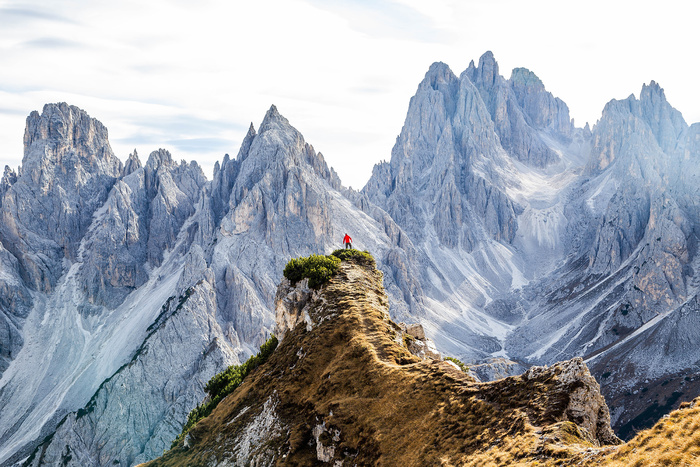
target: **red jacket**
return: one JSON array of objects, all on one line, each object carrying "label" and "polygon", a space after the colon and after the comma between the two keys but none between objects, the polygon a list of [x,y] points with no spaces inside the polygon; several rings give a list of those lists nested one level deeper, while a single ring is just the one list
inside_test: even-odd
[{"label": "red jacket", "polygon": [[343,243],[352,243],[352,239],[347,233],[343,239]]}]

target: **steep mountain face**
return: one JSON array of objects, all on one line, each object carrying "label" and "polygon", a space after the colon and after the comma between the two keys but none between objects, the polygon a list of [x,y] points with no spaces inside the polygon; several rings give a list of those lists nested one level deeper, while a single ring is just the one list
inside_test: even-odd
[{"label": "steep mountain face", "polygon": [[[152,153],[144,169],[135,154],[128,163],[129,173],[123,173],[122,165],[111,153],[103,126],[80,109],[60,104],[46,106],[42,115],[33,114],[28,118],[25,157],[21,173],[4,195],[2,209],[9,221],[3,224],[3,244],[14,244],[13,234],[19,232],[27,239],[14,247],[17,267],[32,300],[24,309],[23,343],[0,383],[0,398],[3,408],[0,412],[0,436],[3,461],[11,454],[16,459],[30,447],[31,441],[49,435],[66,412],[83,407],[106,379],[134,356],[169,296],[177,294],[178,279],[185,261],[181,254],[163,263],[163,254],[177,242],[175,238],[199,197],[205,178],[196,163],[175,165],[166,151]],[[179,242],[185,252],[189,244],[184,237]],[[58,260],[53,254],[60,249],[64,256]],[[9,294],[9,302],[23,305]],[[131,385],[142,385],[143,381],[133,380]]]},{"label": "steep mountain face", "polygon": [[120,179],[115,185],[84,240],[85,260],[81,268],[81,277],[90,302],[112,308],[122,302],[129,293],[144,284],[148,279],[148,269],[157,268],[162,264],[164,254],[176,244],[177,236],[186,220],[195,212],[195,206],[199,200],[206,178],[197,164],[175,163],[167,151],[159,150],[150,155],[145,167],[141,167],[137,155],[130,158],[129,174]]},{"label": "steep mountain face", "polygon": [[635,427],[646,426],[681,398],[693,398],[698,393],[693,375],[697,373],[697,357],[693,349],[693,311],[697,310],[698,275],[697,236],[697,203],[688,201],[697,196],[697,188],[685,181],[696,179],[698,168],[691,161],[699,156],[688,149],[689,130],[678,113],[667,103],[660,87],[653,83],[643,88],[639,100],[633,97],[608,104],[601,120],[593,130],[594,143],[574,211],[585,213],[585,227],[576,233],[580,243],[576,243],[565,267],[552,273],[547,284],[537,284],[546,291],[535,303],[529,321],[513,333],[512,353],[523,358],[545,360],[576,355],[588,356],[593,372],[602,377],[603,390],[612,406],[614,425],[629,435]]},{"label": "steep mountain face", "polygon": [[[548,363],[576,356],[588,357],[594,373],[602,379],[604,393],[612,403],[614,426],[647,424],[678,400],[698,394],[692,376],[698,369],[691,343],[698,282],[698,124],[688,127],[679,112],[666,101],[663,91],[655,82],[644,86],[639,97],[609,102],[594,129],[573,127],[565,104],[548,93],[539,79],[527,69],[515,69],[508,81],[500,75],[492,54],[486,53],[475,67],[473,63],[457,79],[444,64],[433,64],[411,101],[406,122],[388,163],[377,165],[364,191],[369,200],[387,211],[412,238],[424,271],[420,280],[426,296],[426,318],[439,348],[473,362],[491,358],[509,357],[526,365]],[[636,392],[641,386],[655,391],[641,398]],[[653,415],[643,422],[638,417],[653,406]]]},{"label": "steep mountain face", "polygon": [[543,133],[562,141],[569,141],[575,131],[573,123],[570,119],[568,108],[565,103],[545,90],[544,85],[535,74],[524,68],[515,68],[509,80],[500,75],[498,65],[492,53],[487,51],[480,59],[477,68],[472,61],[464,73],[479,90],[483,101],[488,109],[502,147],[518,160],[536,167],[543,168],[560,160],[559,154],[543,139]]},{"label": "steep mountain face", "polygon": [[74,260],[78,255],[79,241],[89,226],[93,213],[105,200],[108,192],[122,170],[122,163],[114,156],[107,140],[107,130],[103,125],[75,107],[63,104],[54,106],[47,105],[41,115],[34,111],[28,118],[24,139],[24,156],[20,175],[6,167],[0,186],[0,242],[0,257],[3,265],[0,283],[3,292],[0,304],[0,375],[23,345],[24,339],[21,331],[33,302],[29,289],[45,292],[51,291],[65,272],[65,262]]},{"label": "steep mountain face", "polygon": [[[0,447],[0,458],[4,464],[24,460],[25,465],[83,465],[87,463],[132,465],[157,456],[174,439],[190,410],[204,397],[203,385],[217,369],[236,363],[264,340],[274,326],[274,287],[288,258],[335,248],[346,229],[353,232],[357,245],[371,249],[383,262],[395,314],[407,316],[418,302],[404,277],[412,277],[405,236],[394,222],[374,208],[366,208],[373,218],[351,202],[334,172],[328,168],[323,159],[273,106],[256,132],[252,126],[236,159],[224,158],[209,183],[196,163],[175,163],[168,151],[154,151],[144,166],[134,152],[91,215],[91,222],[79,233],[75,256],[65,260],[53,289],[39,288],[21,277],[20,261],[8,250],[2,276],[6,284],[26,293],[26,304],[19,293],[9,309],[26,322],[23,328],[7,327],[18,336],[8,356],[13,359],[0,384]],[[23,182],[24,168],[19,175],[6,174],[8,194]],[[53,115],[52,105],[43,113]]]},{"label": "steep mountain face", "polygon": [[423,269],[420,282],[427,298],[426,311],[439,347],[472,361],[505,354],[506,336],[522,318],[522,310],[513,291],[550,271],[564,259],[566,248],[565,236],[568,220],[564,212],[571,183],[582,170],[590,140],[589,132],[572,127],[565,104],[548,93],[535,75],[524,69],[516,69],[509,81],[500,76],[493,55],[487,52],[480,60],[477,68],[473,64],[457,78],[445,64],[437,63],[432,65],[411,101],[405,124],[393,150],[391,162],[378,165],[363,192],[371,202],[381,207],[409,234],[418,251],[417,258]]},{"label": "steep mountain face", "polygon": [[63,259],[71,261],[77,259],[79,243],[91,222],[94,211],[103,204],[111,187],[122,172],[122,164],[113,154],[107,139],[107,130],[103,125],[75,107],[62,104],[45,106],[42,115],[34,112],[28,117],[24,140],[24,156],[22,164],[22,175],[4,193],[1,212],[2,222],[0,229],[3,243],[18,259],[22,278],[35,289],[45,292],[51,291],[64,271]]},{"label": "steep mountain face", "polygon": [[[548,368],[534,367],[525,374],[491,383],[478,383],[451,364],[432,359],[422,360],[409,353],[399,326],[389,319],[388,301],[381,284],[381,275],[372,265],[351,259],[342,263],[340,272],[318,292],[309,290],[304,280],[294,286],[284,279],[278,290],[278,329],[287,330],[281,343],[266,363],[249,376],[235,392],[221,402],[211,415],[195,426],[178,446],[148,465],[312,465],[317,463],[365,465],[420,464],[481,465],[485,457],[499,455],[501,466],[514,461],[550,461],[580,454],[585,448],[574,446],[578,442],[592,451],[602,445],[620,443],[610,429],[608,411],[597,384],[580,359],[561,363]],[[294,324],[301,308],[305,318]]]}]

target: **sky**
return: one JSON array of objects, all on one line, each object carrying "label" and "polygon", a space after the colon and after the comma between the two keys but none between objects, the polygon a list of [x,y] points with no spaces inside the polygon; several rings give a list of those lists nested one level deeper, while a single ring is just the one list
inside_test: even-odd
[{"label": "sky", "polygon": [[696,56],[700,3],[691,0],[645,1],[590,0],[576,3],[553,0],[197,0],[104,1],[100,0],[0,0],[0,164],[16,168],[22,160],[25,119],[33,109],[40,111],[45,103],[64,102],[80,107],[107,126],[113,152],[124,161],[135,148],[144,163],[151,151],[166,147],[176,160],[196,160],[210,179],[214,163],[228,153],[234,158],[251,122],[257,128],[272,103],[338,173],[344,185],[360,189],[370,177],[373,165],[390,157],[392,147],[402,126],[410,99],[432,62],[443,61],[458,75],[485,52],[491,49],[506,79],[514,67],[526,67],[538,75],[549,91],[566,102],[577,126],[596,123],[606,102],[639,93],[643,84],[655,79],[665,90],[667,99],[691,123],[700,121],[700,63]]}]

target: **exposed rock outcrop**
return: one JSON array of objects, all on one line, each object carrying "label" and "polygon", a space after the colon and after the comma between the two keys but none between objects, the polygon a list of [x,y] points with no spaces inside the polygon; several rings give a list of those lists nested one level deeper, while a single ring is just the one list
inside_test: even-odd
[{"label": "exposed rock outcrop", "polygon": [[569,361],[558,363],[550,367],[531,367],[522,376],[523,380],[530,382],[535,381],[554,380],[555,384],[549,391],[552,401],[558,393],[564,407],[561,416],[563,420],[573,422],[588,434],[591,441],[603,444],[619,444],[619,439],[613,432],[610,426],[610,414],[597,382],[591,374],[581,358],[575,358]]},{"label": "exposed rock outcrop", "polygon": [[0,212],[0,238],[7,249],[18,258],[21,276],[33,289],[45,292],[51,291],[64,271],[63,259],[74,261],[78,258],[80,241],[91,223],[93,214],[105,201],[110,190],[122,171],[122,163],[114,156],[107,139],[107,128],[79,108],[62,103],[45,105],[41,115],[35,111],[28,117],[24,140],[24,157],[22,163],[22,175],[5,191]]},{"label": "exposed rock outcrop", "polygon": [[498,66],[492,53],[487,51],[480,59],[476,68],[473,61],[464,73],[479,90],[488,109],[503,148],[518,160],[536,167],[545,167],[559,160],[559,156],[541,137],[540,132],[545,132],[559,139],[568,140],[574,130],[566,104],[546,91],[542,82],[535,74],[524,68],[515,68],[509,80],[500,75]]},{"label": "exposed rock outcrop", "polygon": [[303,322],[307,331],[311,331],[319,321],[320,316],[315,316],[316,321],[310,316],[310,311],[314,311],[318,315],[322,309],[321,295],[319,290],[308,288],[308,278],[303,279],[293,286],[288,279],[283,278],[282,283],[278,286],[275,299],[276,321],[275,334],[279,340],[283,340],[287,332],[294,329],[297,325]]}]

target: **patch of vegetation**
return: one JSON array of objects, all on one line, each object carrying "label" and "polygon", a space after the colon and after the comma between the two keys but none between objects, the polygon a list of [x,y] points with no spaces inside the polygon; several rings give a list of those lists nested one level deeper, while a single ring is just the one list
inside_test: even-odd
[{"label": "patch of vegetation", "polygon": [[463,372],[467,373],[469,370],[469,366],[465,364],[457,358],[447,356],[443,359],[449,361],[456,364]]},{"label": "patch of vegetation", "polygon": [[278,345],[278,340],[273,334],[260,348],[259,353],[250,357],[246,362],[240,365],[231,365],[225,370],[212,377],[206,385],[205,389],[209,396],[208,400],[198,406],[190,412],[182,431],[171,444],[171,449],[175,447],[199,421],[212,413],[221,400],[231,393],[242,383],[246,376],[259,366],[266,362]]},{"label": "patch of vegetation", "polygon": [[314,288],[318,288],[338,272],[340,266],[341,260],[334,256],[318,255],[314,254],[307,257],[293,258],[287,264],[283,272],[284,276],[294,284],[304,278],[309,278],[309,287]]},{"label": "patch of vegetation", "polygon": [[361,264],[366,265],[375,266],[375,260],[371,254],[367,251],[362,251],[354,249],[337,249],[331,255],[339,258],[344,261],[346,261],[351,258]]}]

